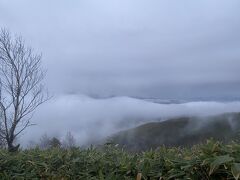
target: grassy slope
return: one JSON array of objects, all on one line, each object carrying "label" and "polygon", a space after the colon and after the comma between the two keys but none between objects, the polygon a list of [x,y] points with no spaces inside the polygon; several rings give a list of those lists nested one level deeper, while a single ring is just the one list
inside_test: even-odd
[{"label": "grassy slope", "polygon": [[120,132],[112,137],[111,138],[112,141],[121,145],[128,149],[136,151],[141,150],[146,150],[151,148],[155,148],[161,145],[172,146],[189,146],[200,143],[210,138],[214,138],[214,139],[228,142],[230,140],[235,139],[238,135],[240,128],[240,113],[230,113],[221,115],[202,118],[196,117],[184,117],[173,119],[168,120],[163,122],[156,122],[148,123],[132,129]]}]

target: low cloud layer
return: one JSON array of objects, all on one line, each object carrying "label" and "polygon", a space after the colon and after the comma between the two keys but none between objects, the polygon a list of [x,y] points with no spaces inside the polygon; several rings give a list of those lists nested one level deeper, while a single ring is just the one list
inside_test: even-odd
[{"label": "low cloud layer", "polygon": [[76,138],[79,144],[82,145],[96,141],[124,129],[134,127],[143,123],[172,117],[183,116],[203,116],[214,115],[229,112],[240,112],[240,102],[231,102],[227,103],[213,102],[192,102],[180,104],[159,104],[128,97],[119,97],[104,99],[94,99],[90,97],[82,95],[64,95],[62,96],[56,97],[41,107],[34,117],[32,121],[38,125],[30,127],[22,137],[21,139],[25,145],[31,140],[38,140],[45,132],[50,136],[56,136],[61,138],[65,135],[67,131],[71,131]]}]

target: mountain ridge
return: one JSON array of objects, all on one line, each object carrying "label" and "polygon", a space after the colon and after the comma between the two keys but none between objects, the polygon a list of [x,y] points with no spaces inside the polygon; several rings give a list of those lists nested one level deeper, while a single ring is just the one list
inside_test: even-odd
[{"label": "mountain ridge", "polygon": [[178,146],[183,147],[190,146],[201,143],[210,138],[213,138],[224,142],[228,142],[234,139],[237,139],[240,131],[240,113],[226,113],[224,114],[211,116],[201,117],[194,116],[190,117],[182,117],[174,118],[159,122],[152,122],[144,124],[128,130],[122,131],[111,136],[108,140],[119,145],[124,148],[135,151],[142,150],[154,149],[162,145],[171,147]]}]

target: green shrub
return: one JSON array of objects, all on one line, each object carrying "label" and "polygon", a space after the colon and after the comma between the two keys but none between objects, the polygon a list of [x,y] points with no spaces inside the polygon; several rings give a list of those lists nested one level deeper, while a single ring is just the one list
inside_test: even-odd
[{"label": "green shrub", "polygon": [[4,150],[0,150],[0,179],[87,179],[91,180],[104,179],[111,180],[136,179],[137,175],[141,173],[141,179],[216,179],[238,179],[240,175],[240,144],[233,142],[227,145],[211,140],[204,144],[190,148],[171,148],[161,147],[154,151],[152,150],[140,153],[130,153],[111,145],[104,146],[103,148],[91,148],[84,150],[76,148],[66,150],[58,148],[54,148],[46,150],[34,149],[21,151],[18,153],[9,153]]}]

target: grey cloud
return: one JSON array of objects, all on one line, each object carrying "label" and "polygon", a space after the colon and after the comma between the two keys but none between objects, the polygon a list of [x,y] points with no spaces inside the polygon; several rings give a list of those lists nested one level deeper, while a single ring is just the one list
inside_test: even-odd
[{"label": "grey cloud", "polygon": [[[125,0],[117,1],[106,0],[102,1],[91,0],[71,1],[40,1],[36,2],[25,0],[14,2],[3,0],[0,4],[1,12],[0,25],[24,36],[28,44],[32,45],[36,50],[43,52],[43,62],[48,71],[47,84],[52,92],[59,93],[73,91],[79,93],[100,94],[130,95],[135,94],[145,97],[153,95],[143,90],[158,87],[176,86],[183,84],[188,88],[202,86],[207,83],[217,83],[222,86],[220,96],[225,96],[225,85],[229,83],[235,83],[235,92],[237,92],[240,81],[238,74],[240,64],[239,57],[240,43],[239,29],[240,31],[239,14],[240,1],[235,0],[231,1],[219,0],[192,2],[194,1],[129,1]],[[175,91],[171,96],[179,93]],[[228,92],[227,96],[232,95]],[[190,94],[187,96],[195,96]]]}]

